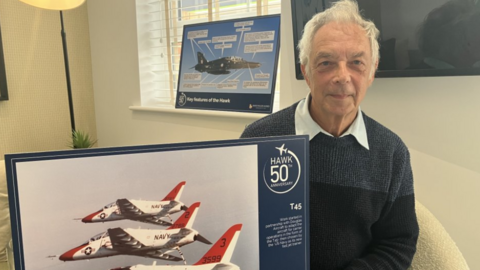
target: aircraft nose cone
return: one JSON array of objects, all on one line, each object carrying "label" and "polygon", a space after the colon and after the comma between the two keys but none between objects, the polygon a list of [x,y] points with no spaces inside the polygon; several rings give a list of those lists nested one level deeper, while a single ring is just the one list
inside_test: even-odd
[{"label": "aircraft nose cone", "polygon": [[103,211],[100,211],[102,210],[98,211],[87,216],[82,219],[82,222],[86,223],[90,223],[93,222],[93,218],[101,212]]},{"label": "aircraft nose cone", "polygon": [[71,257],[67,254],[66,253],[62,254],[59,258],[59,260],[64,261],[72,261],[73,259],[73,257]]},{"label": "aircraft nose cone", "polygon": [[59,260],[64,261],[70,261],[74,260],[74,255],[79,251],[87,245],[81,245],[81,246],[74,248],[62,254],[59,258]]}]

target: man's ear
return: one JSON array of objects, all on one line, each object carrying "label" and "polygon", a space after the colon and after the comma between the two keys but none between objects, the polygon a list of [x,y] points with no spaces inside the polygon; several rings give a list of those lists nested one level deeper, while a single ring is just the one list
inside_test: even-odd
[{"label": "man's ear", "polygon": [[302,74],[305,79],[306,82],[309,87],[310,85],[310,83],[309,78],[306,71],[306,67],[305,66],[301,64],[301,68]]}]

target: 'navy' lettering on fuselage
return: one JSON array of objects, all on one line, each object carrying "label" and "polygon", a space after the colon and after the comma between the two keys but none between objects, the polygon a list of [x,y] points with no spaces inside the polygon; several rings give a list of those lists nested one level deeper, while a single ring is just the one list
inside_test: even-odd
[{"label": "'navy' lettering on fuselage", "polygon": [[165,205],[157,204],[155,205],[151,205],[152,210],[153,209],[166,208],[170,208],[170,207],[169,205]]},{"label": "'navy' lettering on fuselage", "polygon": [[170,238],[170,234],[166,233],[162,234],[159,234],[154,236],[154,240],[161,240],[168,239]]}]

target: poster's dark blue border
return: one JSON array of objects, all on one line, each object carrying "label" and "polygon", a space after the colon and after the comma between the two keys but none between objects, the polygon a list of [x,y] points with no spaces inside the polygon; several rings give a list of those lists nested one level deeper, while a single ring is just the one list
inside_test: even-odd
[{"label": "poster's dark blue border", "polygon": [[[259,230],[260,270],[295,269],[310,270],[309,233],[309,175],[309,153],[308,148],[309,144],[308,135],[289,136],[232,140],[156,145],[150,145],[70,150],[32,153],[10,154],[5,155],[5,164],[8,189],[15,270],[25,270],[25,264],[21,223],[16,170],[17,163],[46,160],[66,159],[118,155],[199,149],[216,148],[247,145],[257,145],[260,149],[258,150],[259,172],[258,186],[259,190]],[[283,248],[279,246],[272,248],[266,246],[262,238],[267,233],[261,228],[263,224],[274,222],[288,214],[288,208],[278,208],[278,202],[285,202],[285,195],[283,199],[261,190],[266,190],[263,177],[263,171],[261,167],[267,165],[275,154],[278,154],[280,144],[288,144],[292,152],[296,153],[300,161],[299,165],[301,173],[296,194],[288,197],[288,202],[301,203],[302,207],[301,211],[293,211],[297,215],[302,215],[303,230],[302,237],[302,244],[292,248]],[[266,207],[272,207],[271,210],[265,211]]]}]

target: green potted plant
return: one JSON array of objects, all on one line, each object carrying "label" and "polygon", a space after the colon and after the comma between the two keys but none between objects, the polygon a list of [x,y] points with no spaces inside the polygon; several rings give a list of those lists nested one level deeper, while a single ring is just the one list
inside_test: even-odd
[{"label": "green potted plant", "polygon": [[72,141],[69,147],[75,149],[86,148],[90,148],[98,141],[93,139],[92,139],[88,133],[77,130],[73,130],[72,133]]}]

